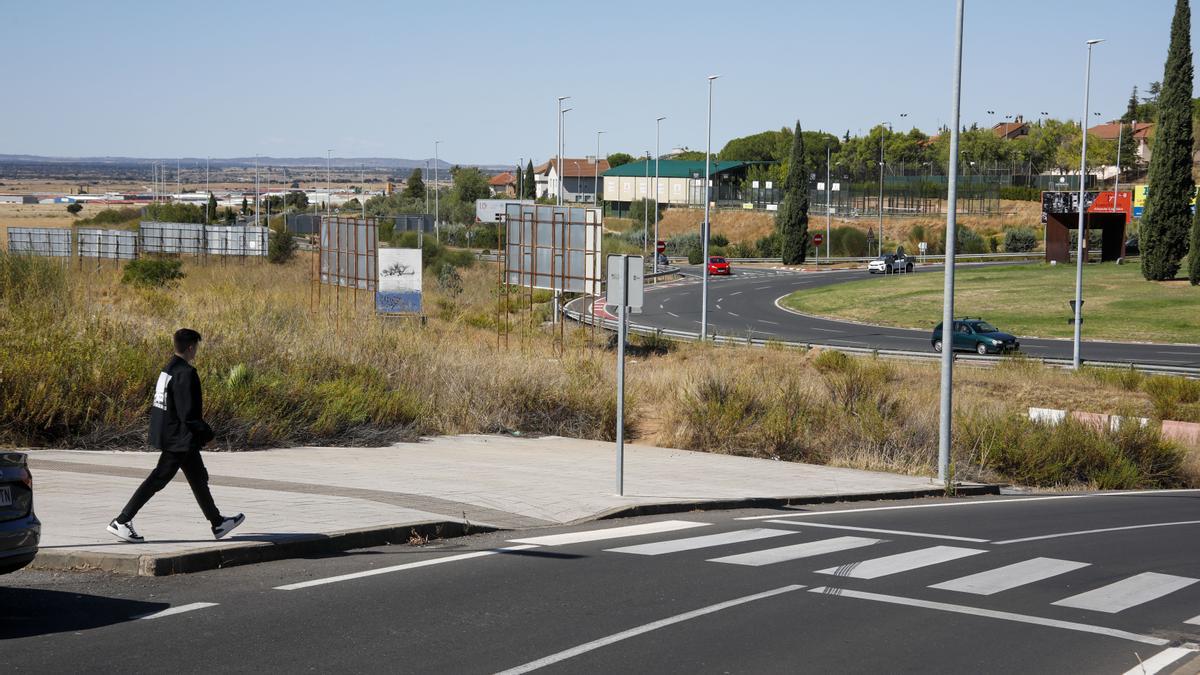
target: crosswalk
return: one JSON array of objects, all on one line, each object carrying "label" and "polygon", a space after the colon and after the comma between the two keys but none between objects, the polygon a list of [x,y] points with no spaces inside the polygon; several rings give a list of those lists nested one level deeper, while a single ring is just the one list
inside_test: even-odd
[{"label": "crosswalk", "polygon": [[[823,558],[824,564],[811,564],[803,571],[840,578],[874,580],[956,562],[985,561],[997,551],[981,547],[923,543],[919,548],[883,555],[869,555],[869,551],[878,548],[881,553],[901,539],[912,544],[911,533],[895,532],[897,538],[881,538],[835,533],[811,523],[771,521],[802,526],[798,529],[751,527],[708,534],[681,536],[602,549],[605,553],[649,557],[695,552],[717,554],[703,559],[708,563],[756,568],[775,565],[800,564],[807,559]],[[1048,603],[1053,606],[1113,615],[1158,600],[1195,585],[1200,579],[1149,571],[1118,579],[1095,588],[1088,588],[1070,575],[1088,568],[1097,569],[1089,562],[1046,557],[1035,557],[994,567],[983,564],[969,573],[927,585],[932,591],[979,596],[992,596],[1039,583],[1059,581],[1076,592]],[[519,539],[511,543],[539,546],[552,546],[598,542],[683,532],[708,527],[711,523],[683,520],[668,520]],[[1200,615],[1178,619],[1183,624],[1200,625]],[[721,547],[752,547],[754,551],[720,552]],[[964,538],[970,542],[988,543],[984,540]],[[840,555],[844,560],[829,560]]]}]

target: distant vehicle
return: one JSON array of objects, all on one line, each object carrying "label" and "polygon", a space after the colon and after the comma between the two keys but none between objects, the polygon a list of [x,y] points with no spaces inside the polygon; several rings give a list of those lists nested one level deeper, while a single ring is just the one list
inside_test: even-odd
[{"label": "distant vehicle", "polygon": [[[1020,346],[1017,338],[1010,334],[1002,332],[987,322],[977,318],[965,318],[954,321],[952,349],[956,351],[974,351],[981,355],[993,353],[1019,352]],[[943,326],[940,322],[933,331],[931,341],[934,351],[939,352],[943,351]]]},{"label": "distant vehicle", "polygon": [[40,539],[40,522],[33,513],[32,476],[28,468],[26,455],[14,452],[0,452],[0,574],[10,573],[28,565],[36,556]]},{"label": "distant vehicle", "polygon": [[731,269],[729,264],[725,258],[720,256],[711,256],[708,261],[707,269],[709,275],[731,275]]},{"label": "distant vehicle", "polygon": [[669,267],[670,263],[668,258],[665,254],[661,253],[657,253],[657,263],[659,267]]},{"label": "distant vehicle", "polygon": [[1130,257],[1139,256],[1140,254],[1139,239],[1137,234],[1133,234],[1125,243],[1125,256]]},{"label": "distant vehicle", "polygon": [[914,269],[914,259],[902,253],[896,254],[885,254],[873,260],[868,263],[868,270],[870,274],[881,273],[888,274],[901,272],[912,273]]}]

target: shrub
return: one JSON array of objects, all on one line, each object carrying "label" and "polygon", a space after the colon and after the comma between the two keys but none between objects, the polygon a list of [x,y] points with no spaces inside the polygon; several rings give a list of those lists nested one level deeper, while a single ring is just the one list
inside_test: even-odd
[{"label": "shrub", "polygon": [[724,247],[729,245],[729,239],[725,235],[719,234],[710,235],[710,245],[720,247]]},{"label": "shrub", "polygon": [[1024,252],[1033,251],[1037,245],[1037,239],[1036,235],[1032,230],[1025,228],[1015,228],[1009,230],[1005,233],[1004,248],[1006,252]]},{"label": "shrub", "polygon": [[46,258],[33,256],[12,255],[0,250],[0,300],[12,306],[19,305],[29,300],[35,300],[41,305],[52,299],[63,299],[67,290],[65,269],[61,265]]},{"label": "shrub", "polygon": [[442,291],[452,296],[458,296],[462,291],[462,279],[454,265],[444,262],[439,270],[437,282]]},{"label": "shrub", "polygon": [[292,233],[285,230],[283,231],[269,233],[268,262],[275,264],[282,264],[286,263],[294,258],[298,245]]},{"label": "shrub", "polygon": [[755,247],[757,249],[758,257],[773,258],[781,256],[781,240],[778,232],[774,232],[761,238],[756,242]]},{"label": "shrub", "polygon": [[179,280],[183,279],[185,275],[182,271],[182,261],[177,259],[157,258],[141,258],[126,262],[121,282],[126,284],[144,287],[161,287],[168,286]]},{"label": "shrub", "polygon": [[1156,375],[1145,378],[1142,384],[1142,389],[1149,397],[1154,409],[1154,415],[1159,419],[1178,419],[1182,406],[1200,401],[1200,381],[1190,380],[1176,376]]},{"label": "shrub", "polygon": [[856,228],[848,226],[841,226],[832,229],[830,233],[831,249],[835,257],[858,257],[869,255],[868,251],[867,238],[864,232]]}]

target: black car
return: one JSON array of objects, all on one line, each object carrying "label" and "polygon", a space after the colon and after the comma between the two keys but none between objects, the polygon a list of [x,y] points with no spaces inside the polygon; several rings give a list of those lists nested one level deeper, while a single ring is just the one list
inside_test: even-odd
[{"label": "black car", "polygon": [[[1014,352],[1019,351],[1020,346],[1016,336],[1002,332],[982,319],[963,318],[954,322],[952,350],[969,350],[981,354]],[[931,342],[935,351],[939,352],[943,350],[942,326],[940,322],[935,328],[931,337]]]},{"label": "black car", "polygon": [[36,556],[40,539],[40,522],[33,513],[32,475],[28,468],[26,455],[14,452],[0,452],[0,574],[10,573],[28,565]]}]

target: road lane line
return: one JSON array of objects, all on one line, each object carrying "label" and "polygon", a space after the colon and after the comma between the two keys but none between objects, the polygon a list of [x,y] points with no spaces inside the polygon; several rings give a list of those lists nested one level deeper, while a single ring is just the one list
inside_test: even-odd
[{"label": "road lane line", "polygon": [[1137,605],[1159,598],[1196,583],[1199,579],[1150,572],[1146,572],[1122,580],[1097,589],[1056,601],[1053,605],[1110,613],[1116,613]]},{"label": "road lane line", "polygon": [[805,521],[798,522],[779,519],[780,520],[767,520],[768,523],[793,525],[808,527],[828,528],[866,532],[881,534],[887,534],[939,539],[977,543],[988,543],[989,540],[977,538],[946,535],[908,531],[850,526],[809,522]]},{"label": "road lane line", "polygon": [[846,597],[935,610],[954,613],[1064,629],[1128,640],[1156,646],[1165,646],[1171,643],[1166,639],[1099,626],[1034,616],[917,599],[836,588],[819,587],[810,589],[810,592],[840,597]]},{"label": "road lane line", "polygon": [[1151,528],[1200,524],[1200,519],[1190,521],[1179,521],[1107,528],[1066,532],[993,542],[998,545],[1005,544],[1020,543],[1050,539],[1101,533]]},{"label": "road lane line", "polygon": [[220,603],[204,602],[197,602],[168,608],[168,609],[132,617],[139,620],[147,620],[156,619],[210,607],[216,606]]},{"label": "road lane line", "polygon": [[1141,662],[1136,666],[1126,671],[1124,675],[1152,675],[1159,672],[1179,659],[1186,655],[1195,653],[1196,648],[1182,647],[1170,647],[1156,654],[1151,658]]},{"label": "road lane line", "polygon": [[761,287],[756,287],[755,290],[763,290],[768,289],[771,287],[769,286],[759,286]]},{"label": "road lane line", "polygon": [[1051,558],[1038,557],[998,568],[932,585],[928,588],[961,592],[979,595],[989,595],[1046,579],[1089,566],[1091,564]]},{"label": "road lane line", "polygon": [[733,607],[803,589],[804,585],[790,585],[712,605],[633,628],[568,649],[505,671],[501,671],[498,675],[518,675],[536,670],[624,640],[692,619]]},{"label": "road lane line", "polygon": [[730,294],[730,296],[734,296],[739,295],[744,292],[742,291],[738,291]]},{"label": "road lane line", "polygon": [[643,544],[611,549],[607,549],[608,552],[626,553],[638,555],[658,555],[734,544],[782,536],[798,534],[796,531],[765,528],[753,528],[710,535]]},{"label": "road lane line", "polygon": [[886,540],[848,536],[840,537],[769,549],[711,559],[707,562],[722,563],[756,567],[869,546]]},{"label": "road lane line", "polygon": [[273,589],[289,591],[384,574],[477,558],[500,554],[537,548],[536,544],[498,548],[455,555],[358,572],[278,586]]},{"label": "road lane line", "polygon": [[829,329],[812,326],[811,329],[824,332],[836,333],[840,333],[843,331],[833,329]]},{"label": "road lane line", "polygon": [[513,543],[552,546],[597,541],[649,534],[655,534],[707,526],[711,523],[673,520],[666,520],[640,524],[597,529],[510,540]]},{"label": "road lane line", "polygon": [[673,317],[678,318],[678,315],[672,312],[669,312],[668,310],[667,314]]},{"label": "road lane line", "polygon": [[860,579],[873,579],[988,552],[986,550],[947,546],[934,546],[928,548],[842,565],[817,571],[817,573]]},{"label": "road lane line", "polygon": [[739,317],[741,316],[733,312],[729,312],[730,316],[741,318]]},{"label": "road lane line", "polygon": [[779,323],[777,322],[767,320],[759,319],[758,318],[757,322],[773,325],[779,325]]}]

